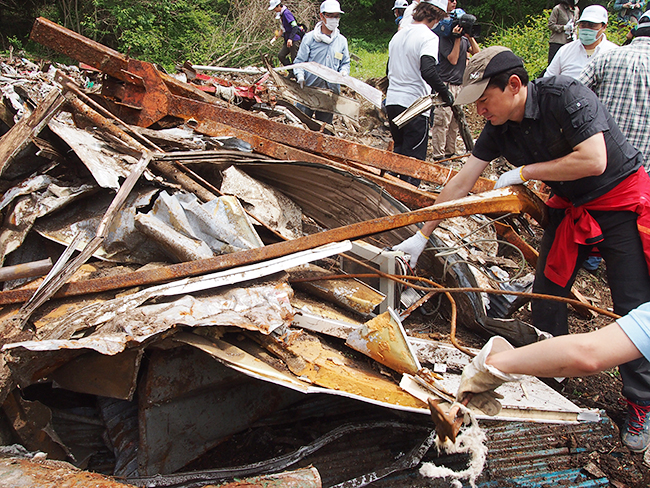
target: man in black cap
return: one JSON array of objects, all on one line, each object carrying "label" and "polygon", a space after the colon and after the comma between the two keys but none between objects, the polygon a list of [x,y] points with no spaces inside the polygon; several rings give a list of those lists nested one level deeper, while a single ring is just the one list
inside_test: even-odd
[{"label": "man in black cap", "polygon": [[[542,180],[552,189],[553,195],[548,201],[550,222],[542,239],[533,292],[567,297],[581,264],[595,245],[605,260],[615,313],[624,315],[650,299],[650,178],[642,167],[643,157],[626,139],[612,118],[593,92],[572,78],[562,76],[538,79],[530,82],[522,60],[505,47],[492,46],[475,55],[468,64],[463,81],[463,88],[454,102],[459,105],[476,102],[476,109],[487,121],[471,155],[459,173],[444,187],[436,202],[440,203],[466,196],[489,162],[503,155],[515,168],[501,175],[494,188],[523,183],[532,179]],[[642,452],[650,442],[650,363],[644,359],[637,359],[619,367],[624,384],[623,395],[629,400],[628,416],[623,433],[623,441],[631,450]],[[555,301],[533,300],[533,322],[536,327],[556,335],[568,333],[566,305]],[[411,265],[414,265],[439,221],[426,222],[419,232],[394,248],[411,255]]]}]

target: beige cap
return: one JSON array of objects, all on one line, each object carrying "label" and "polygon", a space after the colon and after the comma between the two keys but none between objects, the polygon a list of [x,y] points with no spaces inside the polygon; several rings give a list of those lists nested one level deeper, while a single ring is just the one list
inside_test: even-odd
[{"label": "beige cap", "polygon": [[462,88],[455,100],[455,105],[463,105],[475,102],[482,95],[486,88],[491,77],[509,70],[516,67],[523,67],[523,61],[508,48],[501,46],[491,46],[481,51],[472,57],[468,63],[464,75]]}]

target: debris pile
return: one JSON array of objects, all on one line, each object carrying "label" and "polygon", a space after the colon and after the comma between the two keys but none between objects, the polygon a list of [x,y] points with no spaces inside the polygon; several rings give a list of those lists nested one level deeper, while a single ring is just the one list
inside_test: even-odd
[{"label": "debris pile", "polygon": [[[184,82],[156,69],[153,65],[128,58],[43,19],[37,20],[31,37],[83,63],[78,67],[13,59],[0,64],[2,137],[0,141],[1,227],[0,252],[4,284],[0,294],[2,343],[0,440],[100,473],[117,476],[137,486],[197,486],[257,476],[251,483],[275,482],[289,486],[320,486],[326,465],[298,469],[298,461],[354,429],[344,426],[321,442],[304,441],[304,455],[267,456],[238,469],[221,469],[206,475],[178,475],[256,424],[299,408],[307,396],[345,398],[346,404],[327,403],[333,411],[379,408],[422,420],[392,427],[428,438],[433,436],[427,401],[432,395],[450,404],[468,355],[447,344],[408,335],[401,322],[434,295],[395,283],[394,275],[407,275],[400,254],[388,249],[417,230],[416,223],[438,218],[450,218],[433,240],[446,253],[425,256],[421,262],[435,280],[448,286],[499,286],[474,269],[519,266],[498,256],[494,243],[469,242],[467,236],[488,226],[483,214],[527,213],[542,222],[544,208],[534,194],[523,190],[490,190],[492,182],[481,179],[474,190],[482,194],[432,208],[436,195],[415,189],[387,172],[406,174],[440,185],[452,170],[332,136],[336,129],[306,125],[280,94],[292,89],[271,70],[246,87],[183,67]],[[599,416],[579,408],[533,377],[518,385],[505,385],[501,419],[568,423]],[[506,299],[497,304],[478,292],[459,295],[440,307],[443,320],[457,315],[459,324],[485,330],[513,307]],[[402,461],[368,478],[376,480],[412,466]],[[24,463],[21,476],[38,469]],[[502,224],[497,233],[507,235],[508,226]],[[363,281],[352,273],[372,274]]]}]

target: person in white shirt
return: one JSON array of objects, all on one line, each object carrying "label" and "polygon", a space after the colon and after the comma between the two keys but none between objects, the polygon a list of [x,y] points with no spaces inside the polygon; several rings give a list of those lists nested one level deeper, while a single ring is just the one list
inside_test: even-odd
[{"label": "person in white shirt", "polygon": [[[437,69],[439,48],[439,38],[431,29],[446,16],[448,0],[422,0],[414,10],[412,25],[400,30],[394,35],[389,44],[389,57],[387,71],[389,83],[386,98],[386,110],[390,123],[389,127],[394,141],[394,152],[422,160],[426,160],[430,110],[419,115],[399,129],[393,120],[421,97],[432,94],[432,88],[448,106],[453,104],[453,98],[447,86],[441,79]],[[418,187],[420,180],[405,176],[399,177]]]},{"label": "person in white shirt", "polygon": [[577,79],[591,57],[618,46],[607,39],[605,33],[608,21],[608,13],[605,7],[598,5],[592,5],[585,8],[578,21],[578,39],[561,47],[547,68],[544,77],[560,75],[568,76]]},{"label": "person in white shirt", "polygon": [[[347,39],[340,32],[338,28],[340,17],[343,12],[337,0],[324,0],[320,6],[320,20],[313,29],[304,36],[294,63],[315,62],[340,73],[345,76],[350,75],[350,57]],[[294,71],[297,81],[301,88],[305,86],[328,89],[340,95],[340,84],[331,83],[301,68],[295,68]],[[309,116],[328,124],[332,124],[334,113],[314,110],[298,102],[297,107]]]}]

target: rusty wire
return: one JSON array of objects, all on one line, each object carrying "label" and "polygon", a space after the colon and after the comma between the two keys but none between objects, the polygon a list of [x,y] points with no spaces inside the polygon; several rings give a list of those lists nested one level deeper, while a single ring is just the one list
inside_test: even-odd
[{"label": "rusty wire", "polygon": [[[373,273],[339,274],[315,277],[299,278],[290,280],[292,283],[351,278],[372,278],[381,277],[389,279],[397,283],[434,294],[439,293],[444,293],[450,301],[451,308],[450,329],[450,341],[456,348],[474,358],[476,354],[460,344],[456,338],[457,314],[456,304],[451,293],[465,293],[470,292],[520,296],[535,299],[544,299],[562,302],[573,305],[586,308],[614,319],[621,318],[617,314],[598,307],[569,298],[529,292],[522,292],[475,287],[445,287],[427,278],[407,275],[393,275],[377,270],[369,265],[349,255],[342,254],[347,258],[362,266],[373,270]],[[419,281],[430,285],[426,286],[414,284],[409,281]]]},{"label": "rusty wire", "polygon": [[[457,315],[457,308],[455,300],[449,292],[444,292],[450,303],[451,310],[450,327],[450,340],[456,348],[472,357],[476,356],[470,350],[458,343],[455,336]],[[366,263],[351,256],[346,254],[341,254],[346,258],[362,266],[373,270],[375,275],[389,279],[407,286],[411,286],[418,289],[416,286],[412,286],[412,284],[402,280],[407,275],[391,275],[378,270],[376,270]],[[430,280],[427,280],[431,286],[440,290],[442,286]],[[426,291],[431,291],[431,288],[420,287],[419,289],[423,289]],[[349,278],[353,275],[343,275]]]}]

